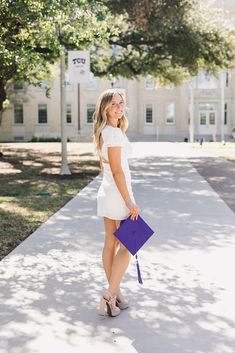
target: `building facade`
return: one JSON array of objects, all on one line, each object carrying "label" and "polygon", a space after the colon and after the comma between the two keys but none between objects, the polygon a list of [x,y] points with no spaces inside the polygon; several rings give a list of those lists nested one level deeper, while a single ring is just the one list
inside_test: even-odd
[{"label": "building facade", "polygon": [[[128,134],[134,138],[164,141],[180,141],[192,139],[192,132],[195,140],[201,138],[208,140],[220,140],[223,136],[227,139],[231,138],[233,129],[235,129],[235,73],[231,71],[222,72],[217,78],[202,71],[196,78],[179,86],[158,87],[152,77],[144,77],[137,80],[128,80],[124,78],[117,78],[112,83],[95,77],[91,75],[89,83],[85,84],[70,84],[67,79],[66,86],[66,132],[70,141],[92,141],[92,117],[98,97],[103,90],[113,87],[118,88],[124,92],[127,103],[127,115],[129,122]],[[60,87],[59,70],[55,67],[52,82],[42,82],[41,87],[36,87],[17,82],[9,87],[8,91],[10,99],[10,106],[3,112],[0,130],[0,141],[29,141],[39,137],[47,139],[60,137]],[[228,0],[224,0],[225,16],[232,20],[235,18],[235,2]],[[51,87],[49,97],[45,96],[48,88]],[[219,7],[221,2],[217,1],[215,5]]]}]

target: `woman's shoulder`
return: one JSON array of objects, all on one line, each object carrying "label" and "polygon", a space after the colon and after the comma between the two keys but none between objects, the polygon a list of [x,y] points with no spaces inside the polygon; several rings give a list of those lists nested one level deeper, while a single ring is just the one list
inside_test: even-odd
[{"label": "woman's shoulder", "polygon": [[120,130],[120,131],[122,130],[118,127],[115,127],[111,125],[105,125],[104,129],[103,130],[103,131],[108,129],[115,130]]},{"label": "woman's shoulder", "polygon": [[122,142],[124,136],[122,130],[120,128],[111,126],[110,125],[106,125],[102,131],[102,135],[104,142],[105,143],[110,141],[115,140],[115,142],[120,141],[118,142]]},{"label": "woman's shoulder", "polygon": [[112,135],[114,136],[123,135],[123,134],[122,130],[118,127],[114,127],[110,125],[106,125],[102,131],[102,134],[106,136]]}]

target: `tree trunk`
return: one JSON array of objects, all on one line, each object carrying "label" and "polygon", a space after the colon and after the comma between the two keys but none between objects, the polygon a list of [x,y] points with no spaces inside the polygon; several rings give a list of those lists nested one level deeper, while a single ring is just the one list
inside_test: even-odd
[{"label": "tree trunk", "polygon": [[3,80],[0,80],[0,110],[2,113],[3,107],[3,103],[6,99],[6,93],[5,84]]},{"label": "tree trunk", "polygon": [[[0,146],[0,158],[4,157],[3,156],[3,148],[1,144]],[[1,109],[0,112],[0,129],[1,131],[1,127],[2,117],[3,112]]]},{"label": "tree trunk", "polygon": [[[2,121],[3,105],[4,100],[5,102],[6,96],[6,92],[5,85],[3,81],[4,80],[0,80],[0,128],[1,126]],[[3,157],[2,146],[0,148],[0,157]]]}]

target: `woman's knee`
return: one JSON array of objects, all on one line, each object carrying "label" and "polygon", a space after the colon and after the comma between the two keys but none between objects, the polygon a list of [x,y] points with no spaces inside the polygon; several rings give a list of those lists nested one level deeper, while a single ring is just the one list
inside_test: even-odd
[{"label": "woman's knee", "polygon": [[120,249],[121,251],[130,255],[131,255],[131,254],[127,248],[122,244],[120,242]]},{"label": "woman's knee", "polygon": [[113,236],[113,238],[111,234],[110,236],[106,236],[105,243],[104,242],[104,247],[105,247],[110,250],[114,250],[118,247],[119,243],[117,239]]},{"label": "woman's knee", "polygon": [[115,237],[114,233],[118,227],[117,226],[117,221],[109,219],[105,217],[104,216],[105,234],[105,238],[104,247],[110,250],[111,251],[116,250],[119,246],[119,240]]}]

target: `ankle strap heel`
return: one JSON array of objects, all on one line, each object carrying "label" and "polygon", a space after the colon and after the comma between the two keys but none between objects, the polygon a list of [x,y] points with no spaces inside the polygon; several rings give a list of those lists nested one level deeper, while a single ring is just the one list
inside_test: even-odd
[{"label": "ankle strap heel", "polygon": [[99,314],[99,315],[104,316],[105,316],[106,301],[105,300],[103,297],[103,295],[100,299]]},{"label": "ankle strap heel", "polygon": [[120,310],[116,305],[116,296],[110,296],[112,295],[108,292],[105,292],[103,296],[100,299],[99,315],[104,316],[105,314],[105,309],[107,309],[107,312],[110,317],[114,317],[119,315],[120,314]]}]

